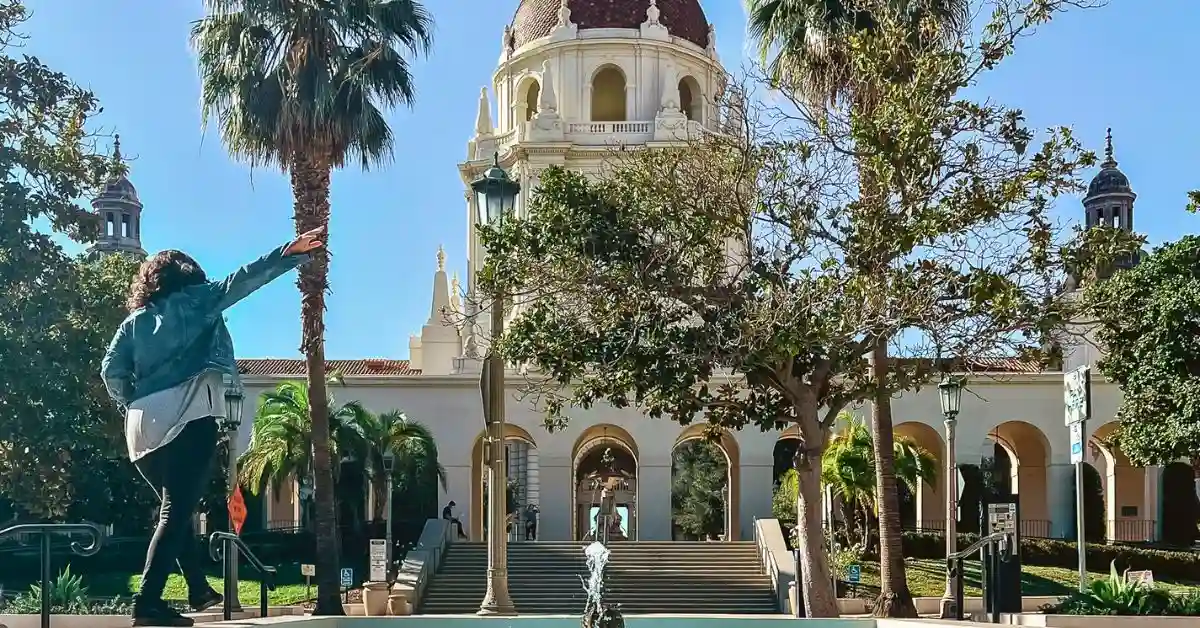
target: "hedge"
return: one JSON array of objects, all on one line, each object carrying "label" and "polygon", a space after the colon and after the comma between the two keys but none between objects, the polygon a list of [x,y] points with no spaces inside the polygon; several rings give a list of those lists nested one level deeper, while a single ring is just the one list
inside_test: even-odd
[{"label": "hedge", "polygon": [[[1087,543],[1086,548],[1086,559],[1088,570],[1107,573],[1111,563],[1116,562],[1117,569],[1151,570],[1157,579],[1194,582],[1200,580],[1200,554],[1187,551],[1158,549],[1118,544]],[[1077,545],[1072,541],[1038,538],[1022,538],[1021,543],[1022,564],[1068,568],[1078,568]],[[943,559],[945,555],[944,536],[940,534],[905,532],[903,536],[904,553],[907,558],[930,559]],[[957,546],[961,550],[978,540],[978,535],[960,533]]]},{"label": "hedge", "polygon": [[[1152,571],[1156,579],[1181,582],[1200,582],[1200,552],[1145,547],[1121,544],[1088,543],[1086,547],[1086,563],[1089,571],[1107,573],[1114,560],[1119,571],[1127,569]],[[1038,538],[1022,538],[1021,543],[1022,564],[1076,569],[1078,565],[1077,545],[1072,541]],[[905,558],[942,560],[945,556],[944,535],[938,533],[916,532],[904,532],[901,540]],[[958,549],[962,550],[978,540],[978,534],[958,534]],[[790,542],[789,523],[780,522],[785,538]],[[873,551],[863,558],[878,559]]]}]

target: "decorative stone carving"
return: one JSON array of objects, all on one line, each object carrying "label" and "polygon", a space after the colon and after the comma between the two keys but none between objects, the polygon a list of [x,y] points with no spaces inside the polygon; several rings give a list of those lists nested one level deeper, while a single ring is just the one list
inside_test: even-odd
[{"label": "decorative stone carving", "polygon": [[578,27],[571,19],[571,11],[568,5],[568,0],[562,0],[558,12],[558,20],[555,29],[550,33],[551,41],[576,38],[578,33]]},{"label": "decorative stone carving", "polygon": [[482,87],[480,93],[475,131],[477,136],[491,136],[494,131],[490,116],[490,106],[487,89],[486,87]]},{"label": "decorative stone carving", "polygon": [[661,12],[657,5],[657,0],[650,0],[650,4],[646,11],[647,19],[640,26],[641,35],[645,38],[666,41],[670,41],[670,34],[667,28],[660,20]]}]

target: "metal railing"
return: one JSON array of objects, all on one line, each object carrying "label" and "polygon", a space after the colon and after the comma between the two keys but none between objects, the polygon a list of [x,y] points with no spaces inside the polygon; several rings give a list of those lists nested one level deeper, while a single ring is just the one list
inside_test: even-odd
[{"label": "metal railing", "polygon": [[951,554],[947,558],[947,568],[953,583],[954,607],[954,618],[961,621],[964,617],[964,559],[985,549],[990,549],[985,554],[994,564],[989,567],[985,561],[981,561],[981,585],[983,592],[985,608],[991,615],[991,623],[999,623],[1001,592],[998,585],[1001,581],[999,570],[999,563],[1010,559],[1015,548],[1012,532],[998,532],[981,538],[973,544],[961,551]]},{"label": "metal railing", "polygon": [[70,524],[66,523],[42,523],[38,524],[21,524],[0,530],[0,538],[11,535],[40,534],[40,624],[41,628],[50,628],[51,600],[51,545],[50,540],[52,535],[62,535],[83,534],[90,537],[91,543],[86,546],[74,540],[70,542],[70,548],[73,553],[82,556],[90,556],[99,552],[105,537],[104,532],[98,525],[87,523]]},{"label": "metal railing", "polygon": [[[232,571],[237,557],[242,556],[260,575],[260,592],[259,609],[261,618],[268,617],[268,591],[275,591],[275,582],[276,569],[261,562],[237,534],[219,531],[211,533],[209,551],[213,561],[222,561],[224,582],[223,593],[223,621],[232,621],[233,600],[237,600],[238,593],[234,588]],[[237,548],[238,552],[229,552],[231,544]]]}]

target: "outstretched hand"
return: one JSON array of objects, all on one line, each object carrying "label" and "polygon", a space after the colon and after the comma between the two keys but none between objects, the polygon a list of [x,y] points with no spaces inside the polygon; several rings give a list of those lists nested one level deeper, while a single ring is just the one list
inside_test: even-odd
[{"label": "outstretched hand", "polygon": [[323,238],[325,233],[325,227],[319,227],[300,235],[287,246],[284,251],[284,256],[296,255],[309,253],[324,246]]}]

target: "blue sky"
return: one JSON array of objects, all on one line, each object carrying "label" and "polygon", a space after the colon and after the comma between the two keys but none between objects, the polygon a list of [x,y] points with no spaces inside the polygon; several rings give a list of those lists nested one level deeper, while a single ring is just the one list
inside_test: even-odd
[{"label": "blue sky", "polygon": [[[227,158],[214,129],[202,134],[198,104],[199,82],[188,40],[189,24],[203,14],[200,0],[75,2],[30,0],[29,51],[97,93],[105,108],[99,121],[107,131],[118,131],[143,203],[143,242],[147,249],[181,248],[196,256],[212,275],[223,274],[290,238],[291,194],[286,178],[278,172],[248,168]],[[407,339],[428,319],[436,250],[444,245],[450,269],[463,273],[466,219],[457,167],[472,131],[480,86],[488,84],[498,56],[501,30],[514,12],[518,0],[425,0],[438,25],[432,56],[415,62],[418,97],[415,109],[395,111],[390,118],[398,140],[394,164],[371,172],[345,171],[333,175],[331,243],[333,253],[326,353],[330,358],[407,357]],[[1109,7],[1066,15],[1019,44],[1018,54],[986,78],[978,91],[995,101],[1024,109],[1034,128],[1068,124],[1094,149],[1102,150],[1105,128],[1113,127],[1118,161],[1138,194],[1134,225],[1155,244],[1198,230],[1200,218],[1183,212],[1186,190],[1200,187],[1200,88],[1188,42],[1200,24],[1194,0],[1113,0]],[[228,318],[241,357],[298,357],[300,303],[292,281],[280,280],[231,310]],[[733,71],[742,65],[744,18],[739,0],[701,0],[717,32],[721,58]],[[1079,216],[1077,201],[1059,204],[1064,215]]]}]

